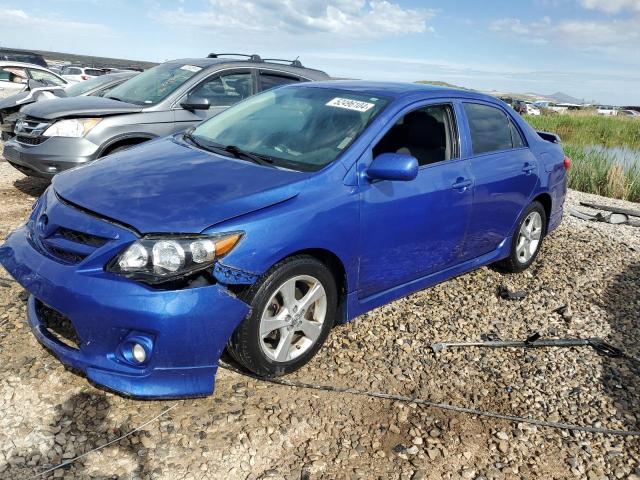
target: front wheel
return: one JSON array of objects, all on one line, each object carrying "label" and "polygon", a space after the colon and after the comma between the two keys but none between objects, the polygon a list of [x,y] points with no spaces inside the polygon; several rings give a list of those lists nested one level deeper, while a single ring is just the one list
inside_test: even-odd
[{"label": "front wheel", "polygon": [[544,236],[546,229],[546,213],[543,206],[539,202],[535,201],[528,206],[523,213],[513,236],[509,257],[499,263],[499,266],[510,272],[521,272],[530,266],[538,255]]},{"label": "front wheel", "polygon": [[274,267],[244,295],[245,299],[251,306],[251,312],[238,327],[229,340],[227,349],[233,358],[250,371],[262,376],[279,376],[297,370],[310,360],[323,344],[335,321],[337,304],[337,290],[335,281],[331,272],[324,264],[312,257],[306,256],[296,256],[279,263]]}]

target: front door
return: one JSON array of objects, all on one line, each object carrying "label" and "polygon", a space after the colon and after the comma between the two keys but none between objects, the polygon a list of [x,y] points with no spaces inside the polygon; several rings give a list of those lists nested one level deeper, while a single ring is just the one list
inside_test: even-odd
[{"label": "front door", "polygon": [[382,153],[393,152],[410,154],[418,160],[420,167],[417,178],[411,181],[383,181],[373,182],[363,179],[361,188],[359,297],[363,298],[445,269],[457,263],[460,249],[464,241],[472,206],[473,183],[468,160],[460,158],[456,122],[453,106],[449,104],[437,105],[423,105],[403,113],[367,155],[369,160]]}]

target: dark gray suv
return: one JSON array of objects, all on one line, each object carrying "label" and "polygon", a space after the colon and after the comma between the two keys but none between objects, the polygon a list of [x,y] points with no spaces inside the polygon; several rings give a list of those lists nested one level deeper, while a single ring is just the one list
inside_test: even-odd
[{"label": "dark gray suv", "polygon": [[82,97],[57,99],[40,102],[24,107],[15,128],[15,137],[5,144],[3,155],[8,162],[26,175],[50,178],[57,173],[151,139],[177,133],[218,113],[232,105],[258,92],[289,83],[329,79],[328,75],[322,71],[306,68],[297,60],[263,59],[256,55],[210,54],[207,58],[174,60],[156,66],[121,84],[104,97]]}]

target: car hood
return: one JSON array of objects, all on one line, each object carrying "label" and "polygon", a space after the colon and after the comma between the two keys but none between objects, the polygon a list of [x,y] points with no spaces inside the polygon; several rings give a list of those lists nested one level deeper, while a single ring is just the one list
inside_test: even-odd
[{"label": "car hood", "polygon": [[0,99],[0,110],[9,109],[15,107],[20,103],[24,101],[31,96],[31,92],[27,91],[24,91],[8,97]]},{"label": "car hood", "polygon": [[47,94],[54,95],[58,97],[64,97],[65,95],[64,90],[59,87],[39,87],[39,88],[21,92],[2,99],[0,99],[0,111],[7,109],[13,109],[16,107],[22,107],[38,101],[43,101],[44,95]]},{"label": "car hood", "polygon": [[107,218],[127,225],[142,233],[198,233],[217,223],[282,202],[297,195],[310,174],[262,166],[200,150],[190,145],[170,137],[149,142],[90,164],[55,176],[53,180],[53,189],[62,199]]},{"label": "car hood", "polygon": [[138,112],[142,111],[143,106],[128,103],[102,97],[80,96],[79,97],[63,98],[56,99],[38,102],[24,107],[21,111],[26,115],[40,119],[51,120],[67,117],[100,117],[104,116]]}]

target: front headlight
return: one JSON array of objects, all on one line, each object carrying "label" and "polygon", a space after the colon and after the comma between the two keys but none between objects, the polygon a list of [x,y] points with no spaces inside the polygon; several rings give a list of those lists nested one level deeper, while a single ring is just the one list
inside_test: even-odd
[{"label": "front headlight", "polygon": [[149,236],[135,242],[108,263],[106,270],[137,280],[153,284],[175,279],[208,268],[218,259],[230,252],[236,246],[242,235],[239,231],[227,234],[212,236],[187,235],[183,236]]},{"label": "front headlight", "polygon": [[43,136],[52,137],[56,136],[61,137],[71,137],[78,138],[84,136],[102,120],[101,118],[82,118],[78,119],[71,119],[59,120],[53,124],[44,131]]}]

